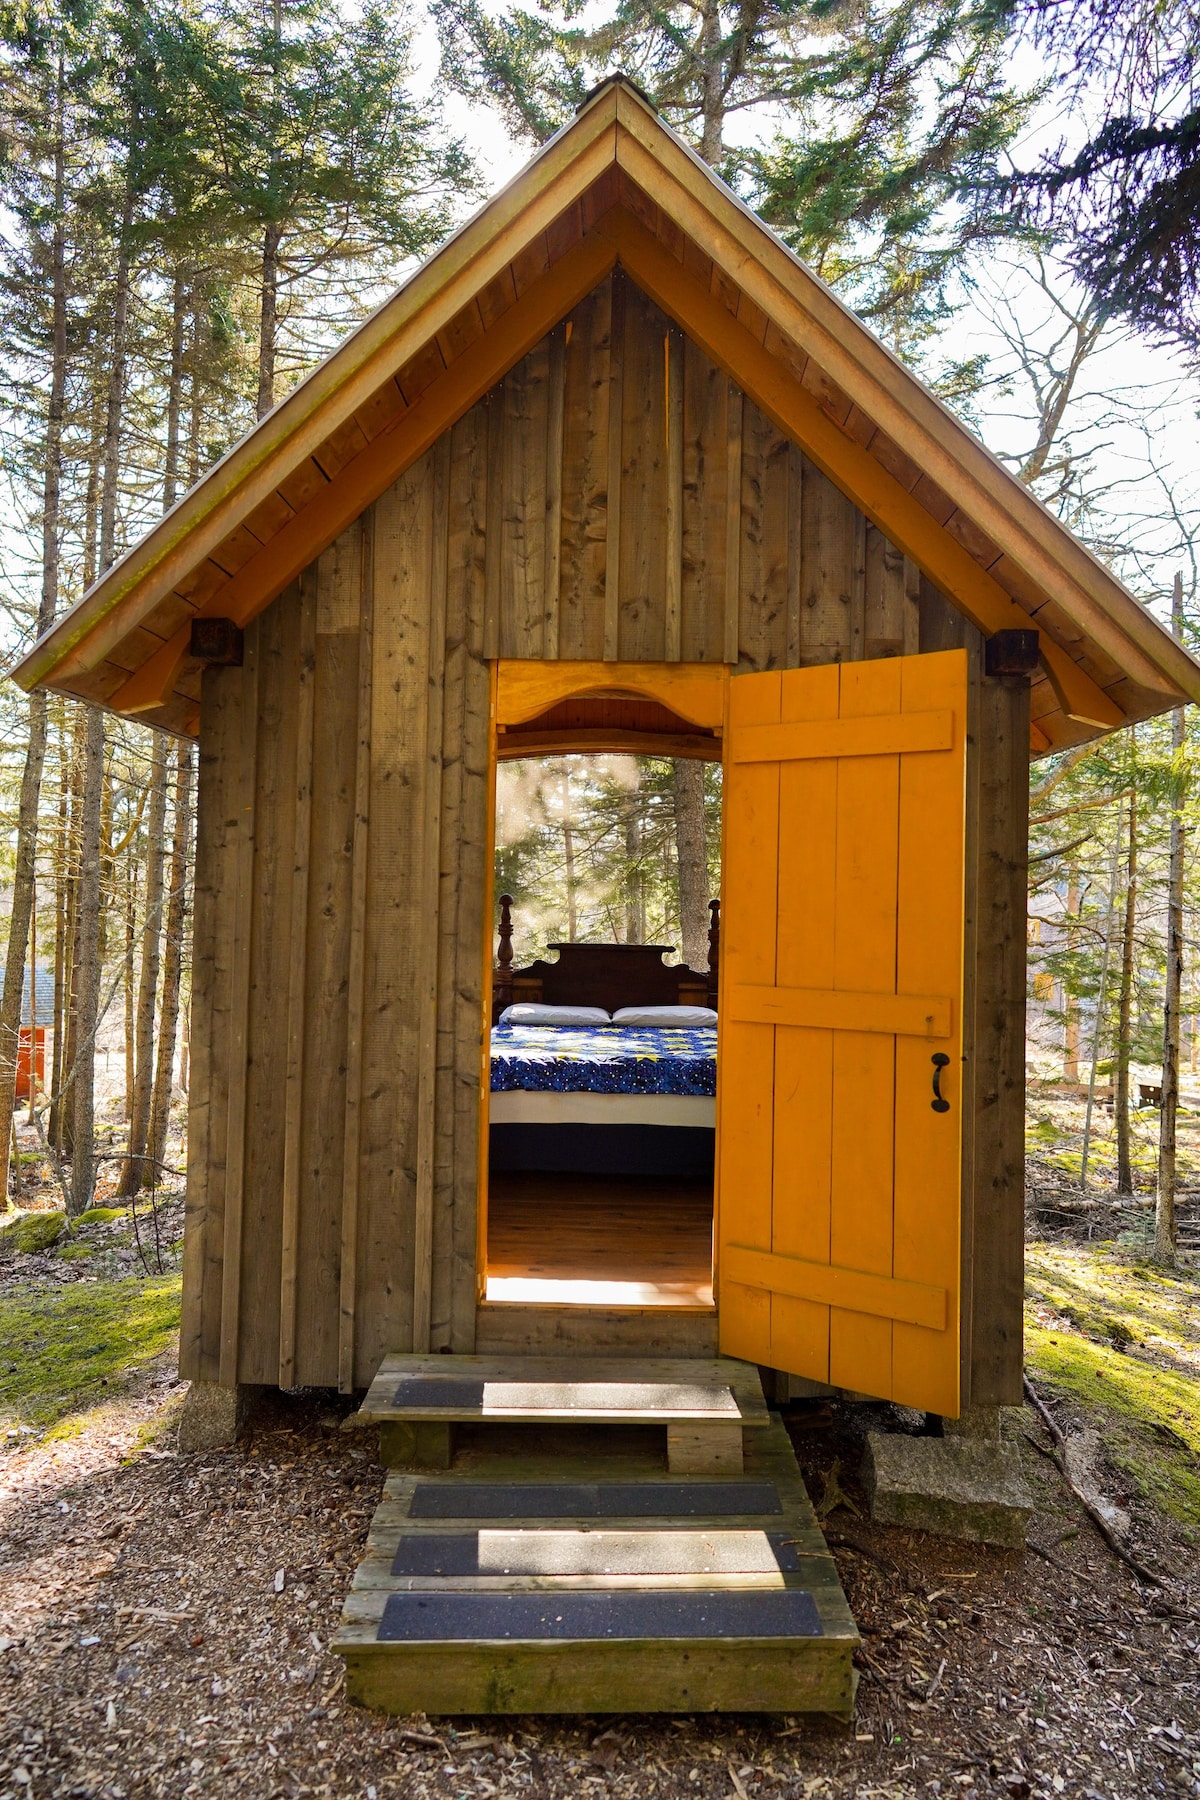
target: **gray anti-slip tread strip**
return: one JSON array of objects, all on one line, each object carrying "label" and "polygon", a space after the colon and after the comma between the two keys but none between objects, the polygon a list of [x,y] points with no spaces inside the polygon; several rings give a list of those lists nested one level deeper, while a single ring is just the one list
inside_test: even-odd
[{"label": "gray anti-slip tread strip", "polygon": [[667,1383],[581,1380],[575,1381],[500,1380],[469,1376],[405,1375],[400,1378],[389,1403],[396,1412],[474,1412],[483,1416],[496,1412],[528,1412],[532,1414],[592,1413],[683,1414],[735,1419],[741,1416],[737,1400],[729,1386],[679,1382]]},{"label": "gray anti-slip tread strip", "polygon": [[825,1635],[811,1592],[801,1589],[678,1591],[664,1590],[573,1591],[553,1593],[408,1592],[389,1595],[377,1632],[377,1641],[419,1643],[483,1641],[660,1640],[801,1639]]},{"label": "gray anti-slip tread strip", "polygon": [[783,1533],[742,1529],[724,1530],[698,1527],[662,1531],[482,1530],[402,1535],[393,1557],[391,1574],[398,1577],[472,1577],[476,1576],[689,1575],[798,1573],[802,1567],[795,1542]]},{"label": "gray anti-slip tread strip", "polygon": [[782,1514],[783,1508],[774,1482],[751,1481],[532,1483],[451,1479],[443,1481],[419,1481],[412,1491],[409,1517],[455,1520],[686,1518],[752,1517]]}]

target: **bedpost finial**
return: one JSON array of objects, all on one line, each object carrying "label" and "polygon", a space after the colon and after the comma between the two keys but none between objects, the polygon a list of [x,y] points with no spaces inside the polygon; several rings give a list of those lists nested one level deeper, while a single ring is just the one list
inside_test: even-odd
[{"label": "bedpost finial", "polygon": [[500,910],[497,960],[502,970],[507,970],[513,962],[513,931],[511,913],[513,901],[510,895],[502,894],[499,899]]}]

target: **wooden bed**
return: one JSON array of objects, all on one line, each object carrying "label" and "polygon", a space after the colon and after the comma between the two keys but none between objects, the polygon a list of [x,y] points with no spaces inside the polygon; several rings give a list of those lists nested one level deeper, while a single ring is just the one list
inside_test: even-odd
[{"label": "wooden bed", "polygon": [[497,957],[493,977],[493,1024],[508,1005],[520,1002],[601,1007],[611,1013],[622,1007],[641,1005],[684,1005],[717,1007],[720,928],[720,900],[709,901],[708,967],[702,972],[681,964],[667,965],[661,959],[672,952],[672,946],[598,943],[557,943],[547,947],[558,954],[556,963],[539,959],[522,969],[513,969],[512,897],[501,895]]}]

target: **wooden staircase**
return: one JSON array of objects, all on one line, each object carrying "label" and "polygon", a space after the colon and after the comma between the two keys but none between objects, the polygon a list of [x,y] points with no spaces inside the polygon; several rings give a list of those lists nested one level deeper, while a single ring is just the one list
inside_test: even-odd
[{"label": "wooden staircase", "polygon": [[783,1428],[766,1409],[756,1369],[734,1361],[393,1356],[386,1359],[355,1423],[378,1424],[388,1481],[332,1647],[345,1661],[350,1698],[391,1713],[645,1712],[718,1710],[817,1711],[850,1715],[858,1634]]}]

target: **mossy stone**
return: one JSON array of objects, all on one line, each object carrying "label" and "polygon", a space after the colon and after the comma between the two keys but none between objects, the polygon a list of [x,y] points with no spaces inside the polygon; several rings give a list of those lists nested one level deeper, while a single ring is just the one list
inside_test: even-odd
[{"label": "mossy stone", "polygon": [[116,1207],[94,1206],[81,1213],[76,1220],[77,1225],[109,1223],[126,1215],[126,1209],[122,1207]]},{"label": "mossy stone", "polygon": [[0,1249],[28,1254],[35,1254],[50,1249],[62,1235],[66,1227],[66,1212],[59,1209],[25,1213],[0,1232]]}]

